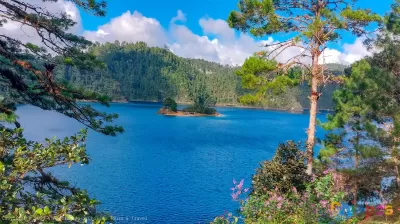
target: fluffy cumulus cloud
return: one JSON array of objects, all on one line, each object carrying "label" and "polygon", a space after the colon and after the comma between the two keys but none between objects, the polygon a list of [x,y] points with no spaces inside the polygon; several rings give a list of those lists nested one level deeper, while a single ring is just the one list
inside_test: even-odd
[{"label": "fluffy cumulus cloud", "polygon": [[366,56],[371,56],[372,54],[372,52],[367,49],[363,44],[363,38],[357,38],[355,42],[351,44],[344,43],[343,48],[344,51],[341,56],[341,60],[345,63],[352,63],[356,61],[361,59]]},{"label": "fluffy cumulus cloud", "polygon": [[142,41],[146,42],[149,46],[162,46],[168,42],[165,30],[157,20],[152,18],[148,18],[144,16],[140,13],[136,11],[132,12],[128,11],[116,18],[114,18],[108,23],[98,27],[97,31],[85,31],[83,34],[84,37],[92,41],[104,43],[105,42],[113,42],[116,40],[130,42],[135,42]]},{"label": "fluffy cumulus cloud", "polygon": [[[118,17],[113,19],[108,23],[101,26],[95,31],[85,31],[84,36],[90,40],[100,42],[115,41],[115,40],[132,42],[143,41],[147,43],[151,46],[168,46],[176,54],[183,57],[204,59],[224,64],[233,65],[241,65],[247,57],[251,56],[254,52],[265,50],[265,44],[276,43],[271,37],[264,40],[257,40],[246,34],[239,34],[229,27],[226,21],[219,19],[215,19],[206,17],[199,19],[199,25],[202,29],[202,34],[196,34],[183,24],[186,20],[186,15],[179,9],[176,16],[172,18],[168,28],[163,28],[156,19],[146,17],[137,12],[131,13],[127,12]],[[370,54],[362,44],[362,39],[358,39],[353,43],[343,45],[343,52],[333,49],[326,49],[324,53],[321,57],[321,62],[328,63],[338,63],[349,64]],[[276,59],[281,62],[285,62],[295,55],[301,54],[303,49],[291,47],[281,53]],[[304,59],[304,62],[309,62],[309,59]]]},{"label": "fluffy cumulus cloud", "polygon": [[236,37],[234,30],[230,28],[226,22],[222,20],[215,20],[211,18],[204,18],[199,21],[203,31],[203,35],[198,35],[194,33],[184,25],[180,25],[172,24],[169,29],[171,37],[171,42],[170,47],[173,52],[182,57],[194,58],[198,58],[231,65],[239,65],[243,63],[245,59],[254,53],[254,52],[262,50],[262,46],[267,42],[272,42],[272,37],[265,41],[256,41],[251,37],[245,34],[241,34]]},{"label": "fluffy cumulus cloud", "polygon": [[342,45],[343,50],[342,52],[338,50],[334,49],[331,49],[327,48],[324,52],[321,58],[320,58],[322,62],[329,63],[351,64],[352,63],[361,59],[367,56],[371,56],[372,54],[363,43],[364,39],[362,38],[358,38],[352,43],[346,43]]},{"label": "fluffy cumulus cloud", "polygon": [[[46,1],[40,0],[30,0],[29,3],[36,6],[44,8],[51,13],[59,14],[62,13],[67,13],[70,17],[72,19],[76,22],[75,26],[70,28],[69,32],[76,34],[80,34],[82,31],[81,19],[79,11],[75,4],[65,0],[60,0],[57,2]],[[0,29],[0,33],[7,34],[7,36],[21,40],[23,42],[29,42],[37,44],[41,44],[41,40],[34,29],[28,26],[25,26],[20,23],[11,21],[7,21]]]},{"label": "fluffy cumulus cloud", "polygon": [[[66,12],[78,23],[69,32],[82,35],[92,41],[101,43],[119,41],[134,42],[141,41],[145,42],[150,46],[158,46],[162,47],[166,45],[176,54],[183,57],[204,59],[224,64],[233,65],[241,65],[247,57],[251,56],[255,52],[265,50],[265,44],[276,43],[271,37],[263,40],[256,40],[252,36],[245,34],[239,34],[229,27],[226,21],[207,17],[201,18],[198,23],[202,30],[202,34],[197,34],[192,31],[184,24],[187,19],[185,14],[180,10],[177,11],[177,15],[171,19],[168,27],[164,28],[157,19],[147,17],[136,11],[132,13],[128,11],[93,30],[82,31],[81,20],[78,8],[72,3],[66,0],[60,0],[56,3],[52,2],[44,2],[41,0],[31,0],[31,4],[35,4],[46,7],[50,12],[57,13]],[[334,49],[326,49],[321,59],[326,63],[340,63],[349,64],[371,54],[362,44],[362,39],[357,39],[354,43],[344,44],[341,51]],[[13,22],[9,22],[0,28],[0,33],[6,33],[11,36],[22,40],[36,43],[40,43],[40,39],[31,28],[22,26]],[[281,53],[276,59],[281,62],[285,62],[294,56],[301,53],[302,49],[292,47]]]}]

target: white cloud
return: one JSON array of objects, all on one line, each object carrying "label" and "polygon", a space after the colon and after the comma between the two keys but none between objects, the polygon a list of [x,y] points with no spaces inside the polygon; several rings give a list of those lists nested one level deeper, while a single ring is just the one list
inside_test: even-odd
[{"label": "white cloud", "polygon": [[324,52],[322,56],[320,58],[320,62],[323,63],[337,63],[349,65],[367,56],[371,56],[373,53],[373,51],[367,49],[367,47],[363,45],[364,38],[358,38],[353,42],[355,43],[347,43],[343,44],[342,49],[343,47],[343,52],[340,52],[339,50],[327,48]]},{"label": "white cloud", "polygon": [[96,35],[100,37],[103,37],[110,34],[111,33],[108,33],[101,29],[100,29],[96,31]]},{"label": "white cloud", "polygon": [[327,48],[322,54],[319,59],[319,60],[321,64],[338,63],[344,63],[341,61],[342,55],[343,54],[339,51],[335,49],[333,49]]},{"label": "white cloud", "polygon": [[[171,42],[170,47],[173,52],[178,55],[183,57],[204,59],[224,64],[235,65],[241,65],[247,57],[251,56],[254,52],[262,50],[262,45],[267,41],[272,42],[272,38],[262,41],[257,41],[248,35],[244,34],[240,34],[236,38],[234,30],[230,28],[226,22],[222,20],[216,20],[209,18],[203,18],[198,22],[202,28],[204,35],[198,35],[194,33],[186,26],[173,24],[170,27]],[[214,36],[210,39],[207,35]]]},{"label": "white cloud", "polygon": [[[81,34],[89,40],[103,43],[108,42],[120,41],[133,42],[141,41],[145,42],[150,46],[160,46],[168,45],[173,52],[179,56],[190,58],[198,58],[231,65],[240,65],[250,56],[255,52],[266,50],[263,46],[267,43],[277,42],[270,37],[265,40],[256,40],[251,35],[237,33],[228,26],[227,22],[223,20],[206,17],[200,19],[199,24],[202,29],[202,34],[196,34],[186,26],[181,24],[177,24],[177,22],[186,22],[186,16],[181,10],[177,10],[177,15],[171,19],[168,29],[163,27],[157,19],[145,17],[140,13],[136,11],[132,13],[128,11],[93,30],[82,31],[81,18],[78,8],[72,3],[66,0],[59,0],[57,3],[39,0],[31,0],[31,4],[43,6],[49,11],[53,13],[67,12],[78,24],[69,30],[76,34]],[[349,64],[371,54],[362,44],[363,39],[359,38],[353,43],[344,43],[342,52],[335,49],[326,49],[320,59],[321,63],[338,63]],[[0,27],[0,33],[6,33],[10,36],[26,42],[40,43],[40,39],[33,29],[14,22],[9,22]],[[289,59],[296,55],[301,54],[302,48],[291,47],[281,53],[276,59],[281,62],[285,62]],[[302,58],[303,62],[310,63],[310,58]]]},{"label": "white cloud", "polygon": [[[57,2],[38,0],[30,0],[29,3],[36,6],[41,7],[45,9],[49,12],[54,14],[67,13],[70,17],[73,20],[77,23],[75,26],[71,27],[68,31],[75,34],[78,34],[82,32],[82,27],[80,14],[78,9],[74,3],[64,0],[60,0]],[[18,22],[11,21],[7,21],[0,29],[0,34],[5,34],[9,37],[15,38],[25,43],[28,42],[41,45],[41,38],[37,34],[35,29],[31,27],[22,24]]]},{"label": "white cloud", "polygon": [[171,19],[171,22],[172,24],[178,21],[182,22],[186,22],[186,17],[184,13],[180,10],[178,10],[177,13],[177,15]]},{"label": "white cloud", "polygon": [[[165,30],[161,25],[156,19],[144,17],[142,14],[136,11],[133,13],[127,11],[120,16],[112,19],[109,23],[103,25],[98,27],[98,30],[94,31],[84,31],[83,36],[89,40],[103,43],[106,42],[113,42],[116,40],[130,42],[135,42],[142,41],[146,42],[149,46],[162,46],[168,43],[168,41]],[[98,35],[103,34],[107,33],[107,35]]]},{"label": "white cloud", "polygon": [[222,39],[225,41],[233,41],[235,37],[235,33],[234,30],[229,27],[226,21],[219,19],[215,20],[211,18],[204,18],[200,19],[199,23],[203,30],[204,34],[212,34],[217,35]]},{"label": "white cloud", "polygon": [[363,38],[357,38],[353,44],[344,43],[343,48],[344,51],[341,56],[341,58],[342,62],[350,64],[365,57],[366,56],[371,56],[373,52],[369,51],[363,44]]}]

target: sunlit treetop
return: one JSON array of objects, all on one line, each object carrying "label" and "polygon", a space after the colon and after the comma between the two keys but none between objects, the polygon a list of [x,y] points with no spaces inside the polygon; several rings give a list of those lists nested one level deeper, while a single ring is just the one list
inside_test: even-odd
[{"label": "sunlit treetop", "polygon": [[272,47],[268,50],[271,55],[280,53],[287,48],[295,46],[304,49],[303,53],[293,57],[290,61],[300,62],[300,58],[309,57],[315,53],[318,57],[326,47],[326,43],[340,38],[339,31],[348,31],[358,36],[365,35],[369,33],[368,29],[372,23],[381,24],[383,20],[378,14],[373,13],[368,9],[354,9],[354,0],[241,0],[238,5],[238,10],[233,12],[229,15],[228,22],[230,26],[244,32],[249,32],[255,36],[259,37],[279,33],[294,33],[295,37],[279,43],[267,44],[266,47]]}]

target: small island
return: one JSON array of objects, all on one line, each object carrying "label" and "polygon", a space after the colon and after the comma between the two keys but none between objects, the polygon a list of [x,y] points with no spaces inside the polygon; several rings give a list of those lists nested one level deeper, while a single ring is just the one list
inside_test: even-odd
[{"label": "small island", "polygon": [[199,100],[196,100],[194,104],[182,110],[178,110],[177,107],[177,103],[171,98],[166,98],[163,103],[163,107],[158,111],[158,114],[160,114],[168,116],[191,116],[195,117],[200,116],[221,116],[214,108],[210,107],[205,103],[204,104],[205,101],[200,98]]}]

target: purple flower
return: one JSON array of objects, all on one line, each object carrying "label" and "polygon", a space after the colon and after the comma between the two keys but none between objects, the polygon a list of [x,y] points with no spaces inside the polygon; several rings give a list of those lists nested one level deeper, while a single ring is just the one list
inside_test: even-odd
[{"label": "purple flower", "polygon": [[236,189],[234,188],[230,188],[230,190],[234,191]]},{"label": "purple flower", "polygon": [[245,188],[244,191],[246,194],[249,190],[249,188]]}]

